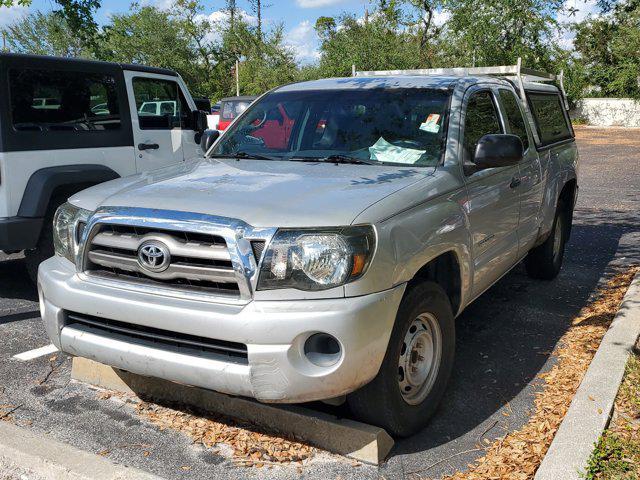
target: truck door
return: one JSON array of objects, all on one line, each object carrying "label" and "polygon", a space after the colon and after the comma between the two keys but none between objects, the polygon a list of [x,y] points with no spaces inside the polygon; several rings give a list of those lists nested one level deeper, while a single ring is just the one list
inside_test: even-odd
[{"label": "truck door", "polygon": [[525,255],[535,242],[539,234],[541,207],[544,193],[543,188],[541,163],[539,154],[534,146],[533,137],[524,118],[520,103],[512,90],[500,87],[498,94],[503,111],[507,132],[519,136],[523,142],[524,156],[519,166],[520,172],[518,191],[520,196],[520,211],[518,229],[519,248],[520,256]]},{"label": "truck door", "polygon": [[519,212],[519,195],[513,179],[519,179],[519,169],[517,165],[513,166],[475,170],[473,160],[476,145],[482,136],[489,134],[504,133],[505,129],[498,112],[496,100],[492,91],[487,88],[478,87],[468,92],[463,109],[461,154],[465,172],[465,180],[468,194],[467,209],[472,239],[472,252],[474,264],[473,296],[481,293],[514,265],[518,257],[518,241],[517,232]]},{"label": "truck door", "polygon": [[137,171],[153,170],[185,160],[185,143],[187,146],[187,158],[191,157],[195,151],[194,132],[191,126],[192,118],[191,111],[196,107],[189,104],[181,87],[178,76],[132,71],[124,71],[125,76],[132,120]]}]

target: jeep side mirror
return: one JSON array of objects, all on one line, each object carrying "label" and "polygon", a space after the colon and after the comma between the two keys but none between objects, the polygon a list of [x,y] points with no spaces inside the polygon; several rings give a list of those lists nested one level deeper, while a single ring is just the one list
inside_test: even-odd
[{"label": "jeep side mirror", "polygon": [[220,133],[218,130],[207,129],[203,132],[201,137],[200,144],[201,148],[205,154],[219,137]]},{"label": "jeep side mirror", "polygon": [[201,110],[191,111],[192,117],[192,121],[193,129],[197,132],[201,133],[205,131],[208,127],[207,112]]},{"label": "jeep side mirror", "polygon": [[473,161],[478,168],[483,168],[502,167],[514,165],[523,159],[524,152],[523,145],[521,140],[518,136],[509,134],[489,134],[481,137],[476,146],[475,153]]}]

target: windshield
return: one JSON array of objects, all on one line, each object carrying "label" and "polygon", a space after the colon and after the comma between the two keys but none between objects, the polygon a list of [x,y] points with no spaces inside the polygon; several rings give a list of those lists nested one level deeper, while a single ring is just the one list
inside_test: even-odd
[{"label": "windshield", "polygon": [[444,89],[404,89],[325,90],[280,92],[270,93],[250,106],[246,114],[236,122],[217,144],[211,155],[232,156],[250,155],[282,160],[327,160],[338,157],[346,157],[359,160],[363,163],[434,166],[441,161],[445,145],[445,122],[450,92]]}]

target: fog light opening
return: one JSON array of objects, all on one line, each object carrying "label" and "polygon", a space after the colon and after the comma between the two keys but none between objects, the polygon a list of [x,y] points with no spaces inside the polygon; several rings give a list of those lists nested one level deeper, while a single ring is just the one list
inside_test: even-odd
[{"label": "fog light opening", "polygon": [[315,365],[322,367],[328,367],[337,363],[341,356],[341,347],[336,338],[328,334],[322,333],[317,333],[310,336],[306,341],[304,345],[304,352],[307,359]]}]

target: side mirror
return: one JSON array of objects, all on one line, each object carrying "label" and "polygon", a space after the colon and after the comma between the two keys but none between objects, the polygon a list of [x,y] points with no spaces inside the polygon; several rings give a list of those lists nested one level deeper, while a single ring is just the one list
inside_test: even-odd
[{"label": "side mirror", "polygon": [[514,165],[523,159],[524,152],[523,145],[521,140],[518,136],[509,134],[489,134],[483,136],[477,143],[474,156],[473,161],[478,168],[483,168],[502,167]]},{"label": "side mirror", "polygon": [[193,129],[196,133],[195,132],[194,140],[196,144],[200,144],[202,139],[203,132],[208,128],[208,123],[207,112],[201,110],[191,111],[192,117],[192,121]]},{"label": "side mirror", "polygon": [[219,137],[220,131],[208,129],[203,132],[201,137],[200,144],[201,148],[205,154]]},{"label": "side mirror", "polygon": [[192,117],[192,121],[193,129],[197,132],[201,133],[205,131],[208,127],[208,123],[207,112],[202,110],[191,111]]}]

